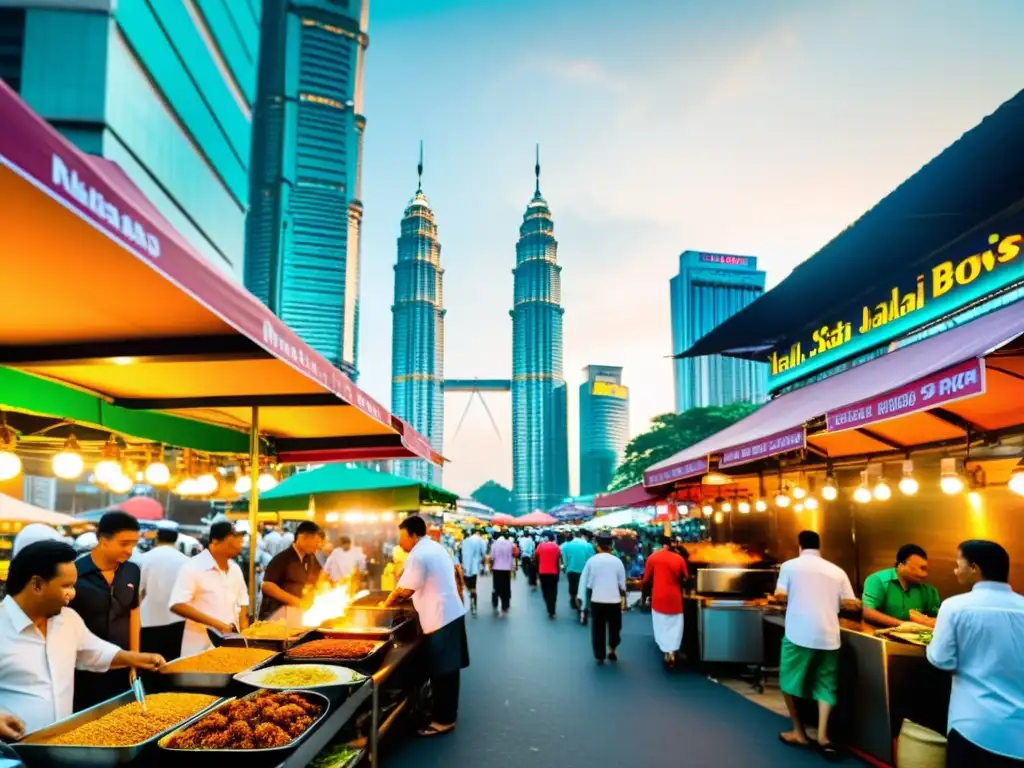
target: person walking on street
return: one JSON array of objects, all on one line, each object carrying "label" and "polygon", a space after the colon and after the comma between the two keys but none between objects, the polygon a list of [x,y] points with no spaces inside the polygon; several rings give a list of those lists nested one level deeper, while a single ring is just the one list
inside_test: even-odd
[{"label": "person walking on street", "polygon": [[786,604],[785,631],[780,658],[779,683],[792,719],[793,729],[779,734],[779,739],[789,746],[806,747],[810,744],[798,711],[796,698],[813,698],[818,703],[818,748],[826,759],[834,760],[839,756],[828,735],[829,717],[837,702],[840,631],[839,610],[856,610],[860,607],[847,574],[838,566],[821,558],[819,533],[804,530],[798,537],[800,556],[781,565],[774,600]]},{"label": "person walking on street", "polygon": [[597,664],[603,664],[606,658],[613,662],[617,661],[616,651],[621,639],[622,614],[626,593],[626,578],[625,569],[620,559],[611,554],[613,541],[610,534],[603,534],[598,537],[599,553],[586,561],[580,580],[586,594],[586,604],[581,616],[581,623],[585,621],[585,616],[589,611],[593,621],[591,629],[593,651]]},{"label": "person walking on street", "polygon": [[460,554],[465,584],[469,593],[471,614],[475,616],[477,612],[477,586],[478,578],[482,570],[486,553],[486,543],[477,528],[473,534],[464,540],[460,548]]},{"label": "person walking on street", "polygon": [[561,552],[554,540],[554,533],[547,533],[543,542],[537,546],[535,554],[536,562],[536,571],[539,577],[541,590],[549,617],[554,620],[556,613],[558,583],[561,567]]},{"label": "person walking on street", "polygon": [[536,542],[531,534],[525,534],[520,538],[518,543],[521,555],[521,562],[523,570],[527,578],[531,590],[536,591],[538,585],[537,576],[537,565],[535,561]]},{"label": "person walking on street", "polygon": [[670,667],[674,666],[677,652],[681,649],[684,625],[682,586],[688,575],[687,565],[681,556],[671,549],[671,538],[664,535],[661,539],[661,548],[648,557],[643,577],[644,588],[650,588],[653,629],[655,640],[664,655],[665,664]]},{"label": "person walking on street", "polygon": [[510,606],[511,592],[511,577],[515,566],[514,557],[514,546],[507,532],[502,532],[494,542],[491,547],[492,595],[492,607],[496,613],[500,603],[501,614],[507,614]]},{"label": "person walking on street", "polygon": [[960,584],[972,587],[970,592],[949,598],[940,606],[932,640],[927,649],[927,658],[935,666],[954,675],[948,715],[947,768],[1022,768],[1024,764],[1024,660],[1021,643],[1024,636],[1024,597],[1009,586],[1010,558],[1006,550],[994,541],[970,540],[959,544],[955,573]]},{"label": "person walking on street", "polygon": [[563,544],[561,550],[567,576],[571,609],[580,610],[580,602],[578,597],[580,580],[586,564],[596,553],[593,545],[585,539],[582,530],[577,530],[573,539]]}]

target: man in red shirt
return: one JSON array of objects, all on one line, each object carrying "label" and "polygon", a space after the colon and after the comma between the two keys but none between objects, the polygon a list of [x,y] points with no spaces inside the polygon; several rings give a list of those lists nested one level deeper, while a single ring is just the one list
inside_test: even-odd
[{"label": "man in red shirt", "polygon": [[561,560],[561,552],[559,547],[554,541],[554,534],[547,533],[543,542],[537,546],[535,556],[537,571],[539,577],[541,589],[550,619],[555,618],[555,609],[558,591],[558,583]]},{"label": "man in red shirt", "polygon": [[662,536],[661,541],[661,548],[652,554],[648,559],[643,579],[644,586],[651,589],[652,620],[655,639],[664,656],[665,664],[670,667],[675,664],[676,654],[682,643],[684,623],[682,591],[682,584],[689,574],[685,560],[670,548],[671,538]]}]

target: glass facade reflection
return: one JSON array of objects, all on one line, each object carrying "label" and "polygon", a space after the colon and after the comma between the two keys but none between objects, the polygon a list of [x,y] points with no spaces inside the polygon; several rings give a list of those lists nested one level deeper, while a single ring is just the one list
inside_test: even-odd
[{"label": "glass facade reflection", "polygon": [[560,267],[557,263],[557,249],[551,212],[539,189],[539,161],[535,170],[538,180],[535,193],[525,212],[516,249],[516,266],[514,270],[514,306],[510,313],[513,323],[513,375],[511,387],[513,430],[513,485],[515,511],[518,516],[537,509],[546,510],[560,503],[568,494],[567,389],[563,374],[563,309],[560,304]]},{"label": "glass facade reflection", "polygon": [[114,3],[91,0],[48,0],[46,4],[29,2],[0,10],[0,39],[4,52],[0,74],[34,109],[83,150],[117,162],[137,186],[180,233],[213,264],[239,278],[242,272],[245,212],[248,202],[251,106],[254,96],[261,10],[259,0],[124,0]]},{"label": "glass facade reflection", "polygon": [[[699,339],[764,293],[766,273],[757,270],[757,257],[686,251],[679,256],[680,273],[670,280],[673,353],[678,354],[687,350]],[[674,360],[675,407],[677,412],[699,407],[719,406],[737,402],[763,402],[767,396],[767,364],[713,355]]]},{"label": "glass facade reflection", "polygon": [[362,114],[362,75],[364,54],[367,44],[368,0],[264,0],[257,97],[253,120],[252,171],[250,178],[251,210],[247,221],[245,285],[320,354],[354,378],[357,374],[360,240],[363,208],[360,199],[362,134],[366,124]]},{"label": "glass facade reflection", "polygon": [[580,386],[579,397],[580,495],[585,496],[602,493],[607,490],[612,481],[615,471],[622,462],[629,439],[629,400],[628,389],[622,385],[622,367],[591,365],[584,369],[585,380]]}]

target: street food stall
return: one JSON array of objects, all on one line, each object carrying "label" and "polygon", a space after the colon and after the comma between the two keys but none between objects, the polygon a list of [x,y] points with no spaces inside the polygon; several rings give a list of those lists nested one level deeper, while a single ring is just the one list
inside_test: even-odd
[{"label": "street food stall", "polygon": [[[721,354],[765,362],[772,399],[752,415],[646,470],[643,488],[655,495],[703,485],[712,474],[726,475],[735,488],[704,505],[718,530],[737,522],[779,561],[796,555],[796,532],[808,528],[820,532],[825,556],[846,570],[859,593],[867,574],[892,565],[896,548],[911,541],[929,551],[933,583],[944,596],[960,591],[952,576],[957,542],[971,538],[997,539],[1012,555],[1011,584],[1024,585],[1024,541],[1018,523],[1024,478],[1024,261],[1024,151],[1024,91],[968,133],[793,272],[785,281],[698,341],[684,356]],[[842,671],[836,733],[861,755],[885,765],[894,764],[894,742],[905,718],[944,734],[950,677],[933,669],[925,659],[926,632],[902,638],[847,616],[842,629]],[[778,636],[781,617],[770,617],[764,633]]]},{"label": "street food stall", "polygon": [[[273,488],[286,464],[404,458],[443,460],[420,435],[355,386],[252,296],[196,254],[114,163],[78,151],[0,82],[0,198],[6,312],[0,332],[0,465],[5,482],[15,480],[23,470],[72,481],[86,475],[115,496],[129,495],[136,482],[170,488],[177,496],[203,499],[248,497],[250,531],[256,527],[260,494]],[[368,755],[375,766],[377,740],[398,714],[390,681],[409,673],[419,638],[394,636],[389,628],[372,636],[383,643],[372,664],[346,679],[340,663],[307,678],[288,668],[285,649],[258,664],[244,663],[235,673],[267,665],[266,677],[238,679],[222,664],[195,669],[192,681],[168,668],[152,680],[145,714],[129,693],[27,737],[14,748],[29,766],[142,764],[179,765],[185,760],[224,759],[226,746],[242,750],[254,765],[306,766],[333,741],[342,766]],[[281,715],[245,734],[238,713],[272,708]],[[227,738],[213,743],[198,736],[215,729]],[[255,552],[250,548],[250,590],[254,589]],[[409,707],[408,681],[398,688]],[[231,699],[255,688],[254,698]],[[37,297],[45,283],[46,301]],[[352,625],[355,633],[372,628]]]}]

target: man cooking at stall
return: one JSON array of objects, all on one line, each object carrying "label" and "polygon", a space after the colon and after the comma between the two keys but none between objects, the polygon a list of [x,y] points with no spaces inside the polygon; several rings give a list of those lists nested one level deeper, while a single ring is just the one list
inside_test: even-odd
[{"label": "man cooking at stall", "polygon": [[[136,518],[122,511],[110,511],[102,516],[97,527],[97,544],[90,552],[79,557],[75,564],[78,576],[70,606],[81,616],[89,630],[98,637],[123,649],[138,652],[141,648],[140,584],[142,571],[137,563],[130,561],[140,537],[140,525]],[[130,686],[127,670],[103,674],[83,670],[76,672],[74,711],[80,711],[126,691]]]},{"label": "man cooking at stall", "polygon": [[[74,596],[78,575],[75,563],[77,553],[71,545],[55,541],[41,541],[25,546],[11,562],[6,587],[7,594],[0,606],[0,711],[15,715],[25,732],[37,731],[71,715],[75,696],[75,669],[86,669],[99,674],[125,666],[154,671],[165,663],[160,655],[127,651],[95,636],[76,612],[68,607]],[[6,717],[3,723],[17,731],[17,723]]]},{"label": "man cooking at stall", "polygon": [[350,585],[353,593],[358,592],[367,580],[367,574],[368,570],[366,557],[362,547],[354,546],[350,536],[344,535],[340,539],[340,546],[333,551],[328,558],[324,567],[324,571],[328,579],[335,585],[343,583]]},{"label": "man cooking at stall", "polygon": [[896,627],[909,621],[929,627],[934,627],[941,601],[935,586],[925,583],[928,576],[928,563],[926,551],[916,544],[906,544],[897,551],[895,566],[869,575],[865,581],[863,593],[863,616],[866,621],[885,627]]},{"label": "man cooking at stall", "polygon": [[245,629],[247,625],[248,590],[242,570],[235,560],[242,551],[244,536],[230,521],[221,521],[210,525],[208,548],[193,558],[180,569],[169,598],[170,611],[187,620],[181,645],[181,656],[188,656],[213,647],[206,628],[211,628],[222,634]]},{"label": "man cooking at stall", "polygon": [[275,556],[267,567],[262,584],[263,598],[259,617],[264,620],[277,621],[283,620],[291,627],[300,627],[304,596],[315,588],[321,574],[321,567],[315,556],[321,544],[319,525],[311,521],[304,521],[297,527],[292,545]]}]

